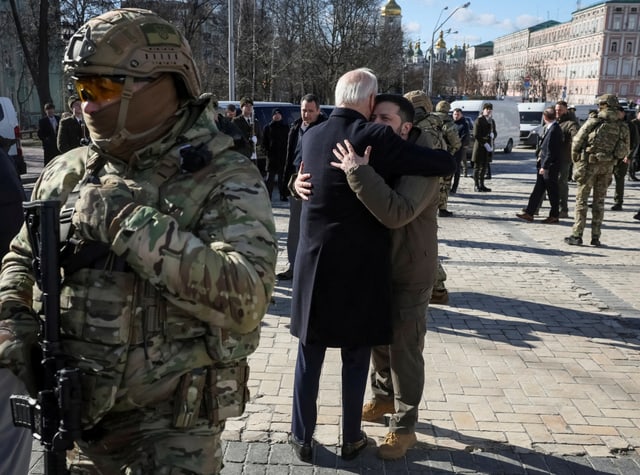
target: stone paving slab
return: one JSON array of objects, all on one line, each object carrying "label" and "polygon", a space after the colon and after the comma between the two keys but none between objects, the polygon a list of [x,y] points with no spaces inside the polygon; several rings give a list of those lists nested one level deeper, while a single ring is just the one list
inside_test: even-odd
[{"label": "stone paving slab", "polygon": [[[498,155],[492,166],[494,178],[486,184],[495,191],[481,194],[472,192],[472,179],[462,177],[458,195],[451,196],[449,208],[455,216],[439,220],[440,255],[448,275],[447,286],[451,294],[450,305],[433,306],[429,313],[429,328],[424,352],[426,383],[417,430],[418,444],[401,460],[386,463],[376,458],[374,445],[381,443],[387,430],[383,425],[364,423],[371,445],[357,460],[346,463],[337,456],[340,440],[340,360],[338,350],[328,351],[321,380],[314,466],[297,461],[286,443],[290,421],[291,399],[297,342],[289,333],[290,282],[278,282],[270,310],[264,320],[260,348],[250,357],[252,398],[244,415],[226,423],[224,474],[315,474],[336,473],[411,474],[415,473],[640,474],[640,271],[640,223],[631,217],[640,207],[640,183],[626,182],[625,212],[606,211],[601,240],[605,248],[567,246],[562,239],[570,234],[572,219],[553,226],[520,221],[514,216],[525,204],[534,182],[534,163],[532,150],[517,149],[510,155]],[[286,226],[289,212],[286,204],[273,202],[280,247],[278,272],[286,268]],[[41,452],[34,449],[32,474],[41,474]],[[542,206],[541,217],[547,216],[548,207]],[[576,190],[571,184],[570,203]]]}]

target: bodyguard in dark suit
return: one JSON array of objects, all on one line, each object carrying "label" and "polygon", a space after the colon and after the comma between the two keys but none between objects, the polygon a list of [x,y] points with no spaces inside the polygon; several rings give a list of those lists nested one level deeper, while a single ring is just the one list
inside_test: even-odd
[{"label": "bodyguard in dark suit", "polygon": [[39,120],[38,129],[38,137],[42,142],[44,153],[44,166],[52,159],[60,153],[57,147],[57,131],[61,116],[55,115],[55,106],[51,103],[46,103],[44,107],[45,116]]},{"label": "bodyguard in dark suit", "polygon": [[548,195],[550,206],[550,212],[548,217],[542,221],[545,225],[559,222],[559,206],[558,181],[561,163],[563,158],[563,131],[555,119],[556,115],[554,107],[547,107],[543,113],[543,119],[545,123],[545,130],[537,152],[537,168],[536,181],[527,206],[522,213],[517,213],[517,217],[530,222],[534,220],[533,216],[540,204],[546,191]]},{"label": "bodyguard in dark suit", "polygon": [[373,217],[350,189],[345,174],[329,164],[334,160],[332,151],[337,142],[349,139],[358,154],[362,155],[366,146],[371,145],[370,165],[387,180],[405,174],[429,176],[444,176],[454,173],[456,164],[452,156],[446,151],[422,148],[403,140],[388,126],[367,122],[372,112],[377,88],[377,79],[369,70],[359,69],[343,74],[336,87],[336,107],[328,120],[310,129],[302,138],[302,173],[310,172],[313,194],[303,204],[300,226],[300,238],[294,271],[291,333],[300,339],[295,374],[291,443],[299,457],[306,461],[312,460],[311,442],[316,423],[316,404],[321,368],[327,346],[341,348],[343,409],[342,458],[353,459],[367,444],[366,434],[361,431],[361,413],[368,372],[371,346],[390,343],[390,232]]}]

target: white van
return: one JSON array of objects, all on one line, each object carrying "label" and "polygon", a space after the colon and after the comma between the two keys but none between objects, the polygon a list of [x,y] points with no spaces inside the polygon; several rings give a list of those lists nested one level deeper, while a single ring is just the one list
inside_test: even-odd
[{"label": "white van", "polygon": [[511,153],[514,146],[519,140],[519,119],[517,107],[515,101],[505,100],[458,100],[451,103],[451,110],[459,107],[462,111],[464,116],[470,118],[474,123],[478,116],[482,114],[482,105],[488,102],[492,104],[493,108],[492,116],[495,122],[497,135],[494,146],[496,151],[502,150],[506,153]]},{"label": "white van", "polygon": [[538,142],[539,136],[540,126],[543,125],[543,113],[546,108],[552,106],[552,103],[538,102],[534,103],[527,102],[523,103],[518,103],[517,106],[519,115],[520,137],[520,145],[527,146],[536,147]]},{"label": "white van", "polygon": [[16,142],[9,150],[9,155],[14,161],[20,174],[26,173],[26,167],[22,153],[22,150],[20,140],[20,130],[16,111],[11,101],[8,97],[0,97],[0,136],[11,140],[15,138]]}]

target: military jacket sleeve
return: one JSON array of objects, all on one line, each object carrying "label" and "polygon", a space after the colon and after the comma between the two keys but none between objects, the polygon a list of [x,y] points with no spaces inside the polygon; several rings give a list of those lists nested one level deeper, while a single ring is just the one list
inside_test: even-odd
[{"label": "military jacket sleeve", "polygon": [[[195,174],[191,179],[179,179],[168,184],[161,197],[161,210],[151,206],[140,206],[124,220],[112,244],[115,254],[123,255],[136,272],[162,290],[166,298],[175,305],[211,325],[243,333],[251,331],[258,326],[268,307],[275,280],[276,243],[274,222],[262,179],[257,169],[243,157],[233,152],[227,152],[215,157],[213,166]],[[191,200],[197,200],[195,190],[205,187],[206,197],[200,206]],[[196,215],[190,215],[193,208],[200,208]]]},{"label": "military jacket sleeve", "polygon": [[350,187],[356,194],[358,198],[377,219],[385,226],[392,229],[400,228],[410,222],[424,210],[428,204],[428,197],[432,195],[433,186],[437,186],[437,180],[427,177],[413,176],[409,175],[400,177],[394,189],[388,186],[382,177],[376,173],[372,167],[364,165],[356,168],[347,174],[347,179]]},{"label": "military jacket sleeve", "polygon": [[454,154],[461,148],[462,144],[456,128],[451,120],[446,120],[443,124],[443,130],[446,141],[448,145],[448,149],[449,153]]}]

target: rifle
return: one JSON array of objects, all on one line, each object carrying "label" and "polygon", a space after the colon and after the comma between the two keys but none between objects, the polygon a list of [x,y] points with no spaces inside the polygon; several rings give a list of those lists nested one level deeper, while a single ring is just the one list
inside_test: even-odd
[{"label": "rifle", "polygon": [[65,356],[62,351],[60,324],[60,295],[61,279],[59,261],[60,235],[60,202],[55,200],[44,200],[24,203],[25,223],[27,227],[34,256],[33,266],[37,284],[42,292],[42,312],[40,338],[41,361],[42,369],[41,387],[35,399],[28,396],[14,395],[10,398],[14,425],[31,429],[35,439],[39,440],[45,449],[45,475],[69,474],[66,465],[66,450],[73,449],[73,441],[81,437],[81,371],[76,368],[65,368]]}]

